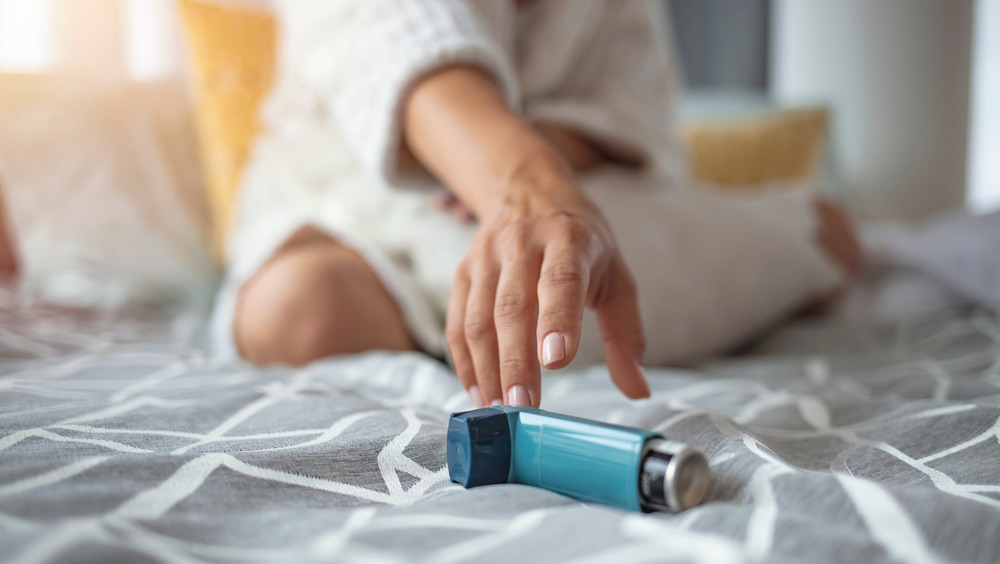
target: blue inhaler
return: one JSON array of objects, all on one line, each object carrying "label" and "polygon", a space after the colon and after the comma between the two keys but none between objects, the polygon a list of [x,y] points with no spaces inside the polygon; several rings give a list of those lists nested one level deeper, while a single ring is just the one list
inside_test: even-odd
[{"label": "blue inhaler", "polygon": [[468,488],[488,484],[517,483],[545,488],[583,501],[600,503],[638,511],[680,511],[696,505],[702,501],[709,484],[709,466],[703,454],[685,444],[669,441],[659,433],[597,422],[526,407],[497,406],[452,414],[447,433],[447,461],[451,480]]}]

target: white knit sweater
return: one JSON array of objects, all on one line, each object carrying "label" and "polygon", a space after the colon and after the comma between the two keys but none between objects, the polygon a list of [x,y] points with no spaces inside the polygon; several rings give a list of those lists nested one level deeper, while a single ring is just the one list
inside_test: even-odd
[{"label": "white knit sweater", "polygon": [[569,125],[610,149],[633,153],[672,178],[680,177],[681,155],[672,132],[673,79],[652,21],[663,14],[653,13],[649,3],[641,0],[546,0],[519,9],[513,0],[279,0],[277,5],[283,26],[280,74],[268,121],[272,131],[300,118],[316,120],[312,110],[298,116],[290,110],[307,97],[312,98],[311,110],[325,107],[362,165],[384,181],[397,186],[421,181],[397,165],[402,100],[420,76],[443,66],[460,63],[475,65],[490,73],[501,87],[511,108],[518,109],[528,120],[545,120]]}]

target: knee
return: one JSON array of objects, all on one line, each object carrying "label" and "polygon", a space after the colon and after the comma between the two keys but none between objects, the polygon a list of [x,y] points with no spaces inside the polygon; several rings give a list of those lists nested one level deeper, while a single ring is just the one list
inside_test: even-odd
[{"label": "knee", "polygon": [[851,220],[843,209],[828,200],[820,199],[815,204],[816,215],[818,219],[818,242],[820,247],[831,261],[838,265],[849,279],[860,271],[864,261],[864,253]]},{"label": "knee", "polygon": [[358,269],[347,257],[334,253],[295,252],[276,258],[262,268],[242,289],[239,296],[233,331],[240,354],[246,359],[256,364],[277,364],[300,365],[331,355],[358,352],[359,346],[351,334],[351,285],[357,283]]}]

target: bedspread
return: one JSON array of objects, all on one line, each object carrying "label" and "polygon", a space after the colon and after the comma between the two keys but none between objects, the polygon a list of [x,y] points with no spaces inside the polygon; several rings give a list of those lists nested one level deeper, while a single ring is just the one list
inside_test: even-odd
[{"label": "bedspread", "polygon": [[1000,322],[988,313],[956,315],[903,324],[806,325],[787,329],[748,356],[730,358],[693,370],[649,370],[653,398],[629,403],[614,390],[603,368],[547,376],[543,391],[545,409],[654,429],[700,448],[709,456],[713,477],[706,504],[680,514],[641,514],[577,502],[551,492],[514,484],[465,490],[448,482],[443,441],[449,413],[472,407],[447,368],[422,355],[378,353],[333,359],[300,369],[262,369],[219,362],[179,333],[177,320],[151,315],[74,313],[16,304],[5,296],[0,313],[0,559],[18,562],[206,561],[357,562],[568,562],[671,561],[735,562],[1000,561]]}]

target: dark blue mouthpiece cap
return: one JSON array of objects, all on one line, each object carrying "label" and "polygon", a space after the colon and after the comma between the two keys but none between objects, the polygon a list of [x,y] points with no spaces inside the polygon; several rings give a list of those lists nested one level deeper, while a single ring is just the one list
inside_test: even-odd
[{"label": "dark blue mouthpiece cap", "polygon": [[447,459],[451,481],[458,483],[465,487],[504,483],[508,482],[512,458],[512,435],[508,416],[504,410],[495,408],[484,408],[453,415],[450,420],[447,435]]}]

